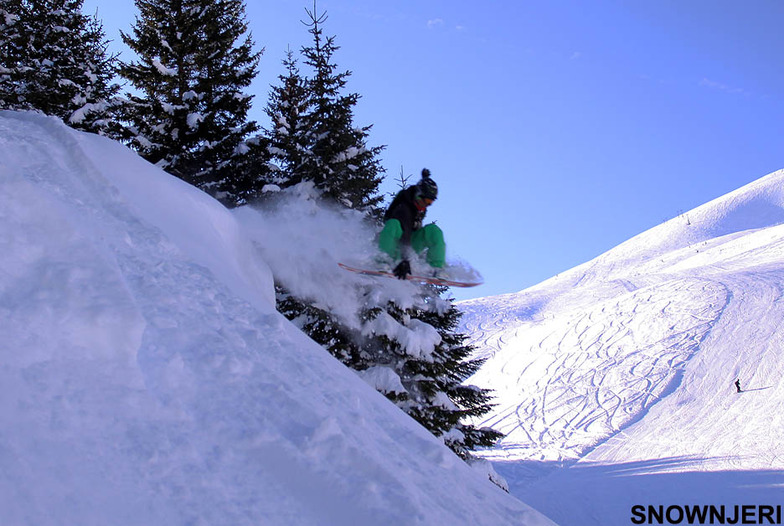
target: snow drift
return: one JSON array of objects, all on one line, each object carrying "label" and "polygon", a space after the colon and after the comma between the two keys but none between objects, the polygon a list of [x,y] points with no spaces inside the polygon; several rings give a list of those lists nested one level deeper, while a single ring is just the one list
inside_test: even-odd
[{"label": "snow drift", "polygon": [[[780,483],[784,470],[784,447],[777,433],[784,404],[784,332],[784,171],[779,171],[643,233],[591,261],[519,293],[464,302],[464,328],[488,361],[470,382],[496,390],[498,405],[483,423],[509,434],[497,449],[487,453],[510,483],[513,493],[531,503],[563,525],[628,524],[633,504],[719,504],[778,503],[784,496]],[[738,377],[745,392],[737,394],[733,383]]]},{"label": "snow drift", "polygon": [[111,140],[70,130],[56,120],[31,113],[0,112],[0,413],[0,522],[13,525],[298,524],[551,524],[547,519],[499,489],[470,469],[437,440],[275,313],[271,270],[262,257],[263,240],[248,235],[247,224],[202,193],[155,168]]}]

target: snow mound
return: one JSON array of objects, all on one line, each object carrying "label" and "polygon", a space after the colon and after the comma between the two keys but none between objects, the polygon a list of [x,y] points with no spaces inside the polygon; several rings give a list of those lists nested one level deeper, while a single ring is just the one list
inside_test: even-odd
[{"label": "snow mound", "polygon": [[429,524],[552,524],[546,518],[497,488],[275,312],[272,275],[264,244],[248,236],[247,225],[206,195],[155,168],[111,140],[70,130],[58,121],[32,113],[0,112],[0,386],[0,523],[19,525],[79,524],[84,525]]}]

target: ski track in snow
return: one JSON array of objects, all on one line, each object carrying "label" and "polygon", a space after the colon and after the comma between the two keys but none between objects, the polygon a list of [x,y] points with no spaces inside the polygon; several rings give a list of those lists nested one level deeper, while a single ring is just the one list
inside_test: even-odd
[{"label": "ski track in snow", "polygon": [[[746,272],[723,275],[721,281],[728,291],[728,300],[720,318],[700,346],[700,350],[684,370],[680,389],[646,417],[646,427],[655,425],[659,429],[655,441],[644,436],[641,428],[630,427],[622,440],[611,440],[589,456],[593,459],[608,459],[622,455],[626,458],[640,459],[639,452],[633,454],[622,442],[629,441],[636,450],[644,450],[647,455],[659,458],[687,454],[707,460],[709,464],[727,469],[784,467],[784,448],[773,430],[781,419],[781,373],[784,369],[782,354],[784,338],[780,333],[780,320],[784,319],[784,303],[782,297],[784,270],[778,263]],[[745,392],[737,394],[732,382],[739,377]],[[698,418],[688,409],[701,408]]]},{"label": "ski track in snow", "polygon": [[[751,503],[778,504],[784,496],[784,446],[777,431],[782,427],[783,360],[784,338],[780,328],[784,313],[782,297],[784,270],[779,262],[748,271],[721,273],[711,279],[726,290],[726,303],[688,360],[680,366],[670,386],[651,404],[618,430],[599,438],[596,446],[585,448],[577,461],[551,463],[522,460],[521,450],[501,450],[499,471],[509,479],[511,492],[544,512],[562,526],[600,526],[629,524],[630,507],[641,504],[745,505]],[[531,460],[531,450],[547,446],[529,442],[524,451]],[[739,376],[745,392],[736,393],[733,382]]]},{"label": "ski track in snow", "polygon": [[[694,353],[720,316],[727,299],[726,289],[704,280],[676,280],[661,286],[636,289],[625,284],[631,291],[608,300],[581,304],[568,314],[519,324],[509,330],[510,320],[502,314],[494,320],[495,330],[486,322],[480,322],[474,330],[469,322],[465,329],[474,336],[472,343],[494,358],[471,380],[482,385],[490,385],[495,389],[498,403],[492,415],[480,422],[507,434],[500,447],[486,454],[491,459],[507,458],[545,460],[578,459],[588,450],[629,424],[671,390],[683,365]],[[673,302],[674,296],[694,299],[689,303]],[[707,296],[711,301],[701,303]]]}]

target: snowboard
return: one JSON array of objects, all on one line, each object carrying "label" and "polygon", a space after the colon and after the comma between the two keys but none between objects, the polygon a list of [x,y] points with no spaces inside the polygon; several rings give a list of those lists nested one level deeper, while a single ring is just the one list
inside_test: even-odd
[{"label": "snowboard", "polygon": [[[417,282],[443,286],[452,287],[458,287],[465,288],[477,286],[482,284],[482,282],[472,282],[458,281],[430,276],[422,276],[410,274],[406,278],[407,280]],[[364,275],[373,276],[378,276],[398,279],[393,272],[381,270],[363,269],[349,266],[342,263],[337,263],[340,267],[348,271]]]}]

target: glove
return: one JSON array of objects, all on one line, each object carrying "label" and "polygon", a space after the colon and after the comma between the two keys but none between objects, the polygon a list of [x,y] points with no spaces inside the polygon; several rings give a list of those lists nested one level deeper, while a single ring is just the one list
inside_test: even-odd
[{"label": "glove", "polygon": [[393,274],[399,279],[405,279],[411,273],[411,269],[410,264],[408,260],[402,260],[393,270]]}]

